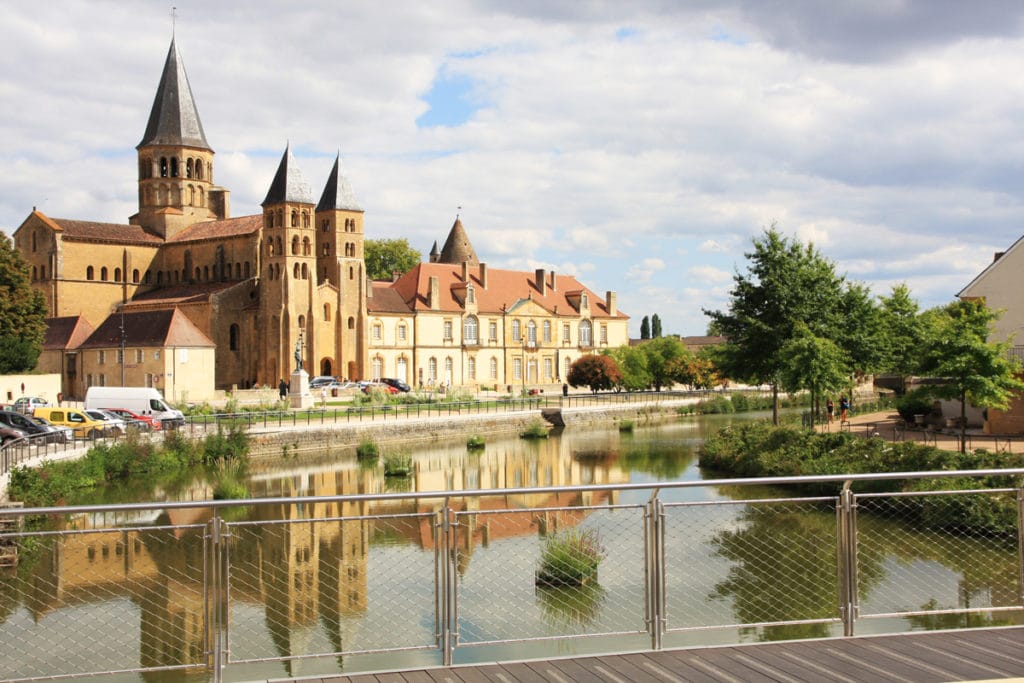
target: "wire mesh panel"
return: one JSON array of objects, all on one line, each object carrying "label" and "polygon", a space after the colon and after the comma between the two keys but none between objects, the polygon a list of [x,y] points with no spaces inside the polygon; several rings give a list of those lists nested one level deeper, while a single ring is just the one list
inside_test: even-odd
[{"label": "wire mesh panel", "polygon": [[436,647],[436,609],[434,513],[334,516],[297,504],[264,511],[265,521],[230,524],[228,581],[229,607],[229,658],[237,662],[400,649]]},{"label": "wire mesh panel", "polygon": [[[983,610],[1015,609],[1021,606],[1021,594],[1016,490],[990,490],[909,494],[874,494],[857,496],[857,589],[860,617],[903,615],[916,615],[910,622],[919,627],[944,625],[936,622],[937,614]],[[948,627],[966,623],[951,615],[944,624]]]},{"label": "wire mesh panel", "polygon": [[[120,524],[115,515],[87,515],[50,521],[46,530],[24,531],[17,538],[17,566],[7,568],[0,580],[0,680],[15,680],[123,671],[152,670],[206,666],[207,639],[203,568],[204,546],[202,528],[160,526],[136,527]],[[13,539],[5,533],[0,543]]]},{"label": "wire mesh panel", "polygon": [[713,627],[791,624],[790,629],[776,629],[764,638],[811,637],[829,635],[829,623],[838,620],[837,529],[834,499],[785,499],[673,504],[665,505],[665,583],[666,629],[670,631]]},{"label": "wire mesh panel", "polygon": [[644,509],[637,506],[607,507],[582,506],[488,510],[457,513],[456,539],[458,631],[460,645],[473,645],[523,639],[551,638],[616,633],[636,633],[644,631]]}]

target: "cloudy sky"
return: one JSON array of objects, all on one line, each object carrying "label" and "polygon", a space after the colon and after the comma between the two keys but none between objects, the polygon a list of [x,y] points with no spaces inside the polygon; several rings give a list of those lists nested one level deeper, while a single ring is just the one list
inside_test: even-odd
[{"label": "cloudy sky", "polygon": [[721,309],[753,238],[774,221],[783,232],[812,243],[845,274],[882,294],[904,281],[924,307],[947,302],[1024,229],[1024,2],[995,0],[629,0],[490,0],[269,2],[16,0],[4,4],[0,130],[0,229],[10,234],[36,206],[49,216],[124,223],[136,209],[136,154],[172,35],[171,3],[176,3],[175,35],[215,158],[215,182],[231,190],[232,215],[256,214],[287,143],[318,197],[337,152],[366,212],[367,237],[405,237],[426,256],[434,240],[443,242],[458,210],[481,259],[493,267],[571,272],[598,292],[614,289],[637,337],[642,316],[658,312],[666,332],[702,335],[707,323],[701,308]]}]

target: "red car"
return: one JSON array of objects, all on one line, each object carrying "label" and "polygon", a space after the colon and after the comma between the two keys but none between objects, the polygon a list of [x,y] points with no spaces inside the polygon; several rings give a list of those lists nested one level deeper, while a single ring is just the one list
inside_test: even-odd
[{"label": "red car", "polygon": [[151,416],[137,414],[126,409],[116,408],[103,409],[113,413],[121,417],[127,425],[133,425],[145,430],[157,431],[162,429],[161,421]]},{"label": "red car", "polygon": [[401,392],[398,388],[382,382],[372,382],[366,384],[362,389],[362,393],[369,394],[374,390],[379,390],[389,394],[396,394]]}]

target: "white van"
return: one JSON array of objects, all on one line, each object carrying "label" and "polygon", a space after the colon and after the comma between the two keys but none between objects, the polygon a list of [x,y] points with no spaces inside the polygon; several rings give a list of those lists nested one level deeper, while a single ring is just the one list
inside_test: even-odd
[{"label": "white van", "polygon": [[181,411],[172,408],[166,404],[158,390],[151,387],[102,387],[94,386],[87,389],[85,401],[86,410],[99,409],[125,409],[142,415],[146,415],[160,420],[163,427],[184,426],[184,417]]}]

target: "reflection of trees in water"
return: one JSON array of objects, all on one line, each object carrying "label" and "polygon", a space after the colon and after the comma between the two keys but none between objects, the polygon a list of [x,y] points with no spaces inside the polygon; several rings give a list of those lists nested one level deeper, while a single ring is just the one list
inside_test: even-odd
[{"label": "reflection of trees in water", "polygon": [[660,480],[666,481],[679,479],[695,457],[693,446],[681,443],[677,440],[667,443],[651,440],[639,440],[628,434],[624,434],[620,442],[620,451],[619,463],[625,470],[652,474]]}]

